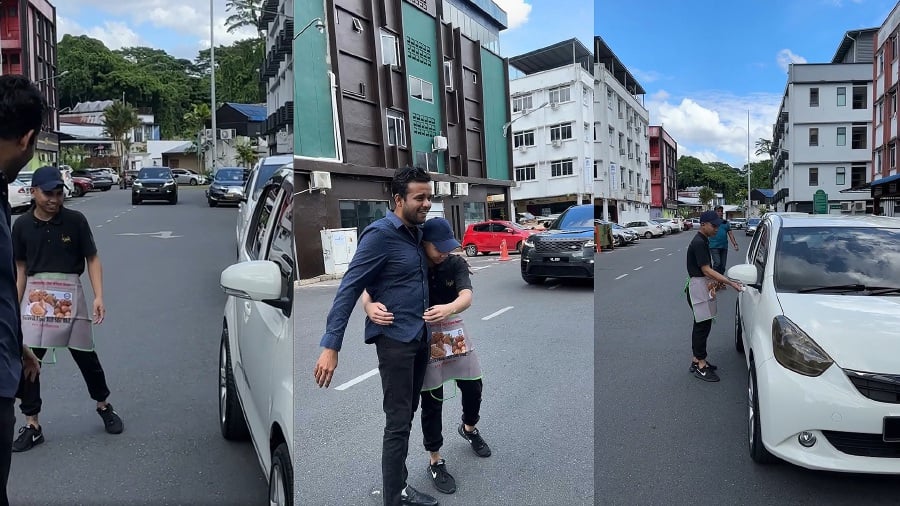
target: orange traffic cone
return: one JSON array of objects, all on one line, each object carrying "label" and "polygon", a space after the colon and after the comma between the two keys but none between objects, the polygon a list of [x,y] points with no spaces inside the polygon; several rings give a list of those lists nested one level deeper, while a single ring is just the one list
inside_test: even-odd
[{"label": "orange traffic cone", "polygon": [[501,243],[501,255],[499,259],[499,261],[507,261],[511,260],[511,259],[508,253],[508,250],[505,238]]}]

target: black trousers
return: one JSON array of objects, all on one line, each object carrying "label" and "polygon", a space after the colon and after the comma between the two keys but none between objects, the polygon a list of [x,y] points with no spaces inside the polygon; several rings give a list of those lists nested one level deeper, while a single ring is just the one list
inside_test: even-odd
[{"label": "black trousers", "polygon": [[419,396],[423,383],[429,355],[429,349],[424,331],[418,339],[406,344],[382,335],[375,340],[383,392],[383,408],[386,418],[383,440],[382,462],[384,506],[401,506],[401,492],[406,488],[408,473],[405,461],[408,455],[409,438],[415,412],[418,408]]},{"label": "black trousers", "polygon": [[[423,433],[423,441],[426,451],[437,452],[443,446],[442,427],[442,408],[444,395],[443,386],[430,391],[421,392],[421,421]],[[461,393],[462,409],[462,423],[472,426],[476,425],[480,419],[479,413],[482,400],[483,383],[481,379],[475,380],[457,380],[457,385]]]},{"label": "black trousers", "polygon": [[0,506],[9,506],[9,502],[7,492],[7,485],[10,471],[11,461],[12,445],[15,425],[14,398],[0,398],[0,480],[2,480],[2,493],[0,493]]},{"label": "black trousers", "polygon": [[[69,348],[69,351],[80,370],[87,386],[91,398],[98,402],[105,401],[110,393],[106,382],[105,375],[96,352],[81,351]],[[20,409],[25,416],[35,416],[40,413],[42,402],[40,391],[40,375],[37,376],[33,382],[28,380],[23,373],[17,395],[21,400]],[[39,359],[43,359],[48,349],[41,348],[31,348]]]},{"label": "black trousers", "polygon": [[[694,321],[692,332],[692,344],[693,356],[699,360],[704,360],[707,356],[707,342],[712,326],[713,320],[711,319],[701,322]],[[690,294],[686,292],[686,299],[689,307],[692,307],[690,299]]]}]

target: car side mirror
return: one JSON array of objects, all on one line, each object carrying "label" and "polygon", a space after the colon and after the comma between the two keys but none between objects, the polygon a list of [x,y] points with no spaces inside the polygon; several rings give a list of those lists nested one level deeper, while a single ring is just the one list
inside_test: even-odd
[{"label": "car side mirror", "polygon": [[278,299],[273,299],[263,300],[262,302],[273,307],[278,309],[286,313],[286,314],[290,314],[293,304],[291,299],[287,297],[282,297]]}]

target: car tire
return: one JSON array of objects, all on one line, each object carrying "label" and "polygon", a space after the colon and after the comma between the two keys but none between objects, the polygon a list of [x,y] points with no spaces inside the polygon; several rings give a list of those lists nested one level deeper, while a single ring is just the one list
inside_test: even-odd
[{"label": "car tire", "polygon": [[192,186],[196,186],[198,185],[198,181],[196,178],[192,178],[189,183]]},{"label": "car tire", "polygon": [[81,186],[76,186],[73,192],[73,196],[76,197],[82,197],[85,193]]},{"label": "car tire", "polygon": [[518,241],[515,246],[515,248],[514,252],[518,254],[521,254],[523,245],[523,241]]},{"label": "car tire", "polygon": [[110,187],[106,187],[101,189],[101,191],[109,191],[111,189],[111,185]]},{"label": "car tire", "polygon": [[269,477],[269,504],[283,506],[293,506],[293,473],[291,460],[286,443],[281,443],[275,449],[272,455]]},{"label": "car tire", "polygon": [[172,205],[176,205],[178,202],[178,198],[177,193],[173,198],[169,199],[169,204]]},{"label": "car tire", "polygon": [[470,245],[465,246],[465,252],[468,257],[474,257],[478,255],[478,251],[477,246],[473,244],[468,244]]},{"label": "car tire", "polygon": [[140,199],[136,198],[133,197],[131,203],[132,201],[132,205],[140,205],[142,201]]},{"label": "car tire", "polygon": [[748,380],[748,445],[751,459],[758,464],[770,464],[776,462],[777,458],[772,455],[765,447],[762,441],[759,405],[755,368],[755,364],[752,360],[749,365]]},{"label": "car tire", "polygon": [[226,440],[245,440],[249,438],[249,430],[242,412],[237,394],[231,361],[227,328],[223,323],[223,328],[220,345],[219,362],[219,403],[219,420],[221,433]]},{"label": "car tire", "polygon": [[523,273],[522,277],[525,282],[530,285],[539,285],[545,282],[546,278],[537,276],[530,276]]},{"label": "car tire", "polygon": [[645,233],[644,236],[646,239],[651,239],[653,237],[652,233],[648,231],[648,232]]},{"label": "car tire", "polygon": [[739,303],[740,302],[736,301],[735,306],[735,314],[734,337],[734,342],[736,351],[741,354],[745,353],[744,346],[742,335],[742,321],[740,316],[739,307]]},{"label": "car tire", "polygon": [[209,207],[216,207],[218,203],[216,201],[209,199],[208,198],[208,203]]}]

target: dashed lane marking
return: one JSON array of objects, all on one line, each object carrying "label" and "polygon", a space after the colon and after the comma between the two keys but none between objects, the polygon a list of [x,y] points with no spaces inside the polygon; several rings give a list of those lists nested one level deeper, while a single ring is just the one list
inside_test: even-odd
[{"label": "dashed lane marking", "polygon": [[375,368],[355,378],[336,387],[335,386],[335,390],[342,391],[367,379],[377,374],[379,369]]},{"label": "dashed lane marking", "polygon": [[508,306],[482,318],[482,320],[488,320],[500,315],[514,308],[514,306]]},{"label": "dashed lane marking", "polygon": [[623,278],[629,275],[626,273],[627,274],[623,274],[615,278],[615,280],[618,280]]}]

